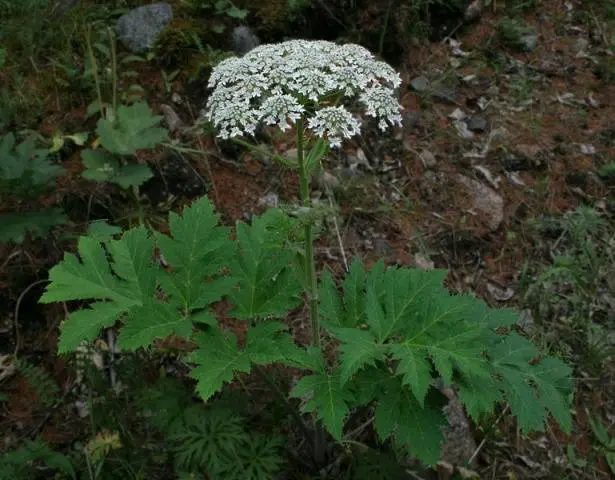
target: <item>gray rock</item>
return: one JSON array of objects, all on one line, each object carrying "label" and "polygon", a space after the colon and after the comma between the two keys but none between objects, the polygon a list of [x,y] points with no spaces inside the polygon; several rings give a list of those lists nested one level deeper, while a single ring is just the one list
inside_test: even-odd
[{"label": "gray rock", "polygon": [[160,107],[164,117],[165,122],[168,127],[170,132],[175,132],[184,128],[184,123],[175,111],[171,106],[165,104],[161,104]]},{"label": "gray rock", "polygon": [[278,207],[280,202],[279,195],[274,192],[270,192],[258,199],[257,204],[259,207],[276,208]]},{"label": "gray rock", "polygon": [[522,49],[527,52],[533,52],[537,48],[538,38],[537,34],[531,33],[533,34],[524,35],[519,38],[519,44]]},{"label": "gray rock", "polygon": [[482,212],[487,218],[487,223],[490,230],[494,231],[498,229],[503,220],[504,214],[504,203],[503,198],[492,189],[484,185],[480,182],[460,174],[457,177],[457,181],[466,189],[473,199],[473,208]]},{"label": "gray rock", "polygon": [[477,132],[485,132],[488,128],[488,121],[484,117],[477,115],[473,115],[467,122],[467,126],[470,131]]},{"label": "gray rock", "polygon": [[249,27],[245,26],[238,26],[233,29],[232,34],[232,47],[235,54],[240,56],[244,55],[256,47],[260,45],[260,39],[253,33]]},{"label": "gray rock", "polygon": [[125,48],[134,53],[144,52],[152,47],[158,34],[166,27],[173,17],[172,7],[166,3],[157,3],[135,8],[119,18],[116,25],[116,30],[118,38]]},{"label": "gray rock", "polygon": [[421,76],[414,79],[410,82],[410,85],[415,91],[420,92],[424,92],[428,90],[430,84],[429,80],[425,77]]},{"label": "gray rock", "polygon": [[432,168],[436,166],[437,165],[437,161],[434,155],[434,154],[427,150],[424,150],[420,153],[419,157],[421,161],[426,168]]}]

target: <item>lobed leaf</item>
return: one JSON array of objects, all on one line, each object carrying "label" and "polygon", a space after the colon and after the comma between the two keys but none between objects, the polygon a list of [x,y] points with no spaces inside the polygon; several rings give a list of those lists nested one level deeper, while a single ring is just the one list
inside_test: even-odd
[{"label": "lobed leaf", "polygon": [[253,218],[251,226],[241,223],[237,223],[237,242],[240,250],[231,263],[232,274],[238,281],[238,287],[231,293],[230,298],[235,306],[231,314],[241,319],[254,319],[272,316],[281,317],[300,304],[302,289],[292,269],[294,254],[286,245],[293,223],[280,223],[280,217],[285,215],[279,210],[271,209],[262,216]]},{"label": "lobed leaf", "polygon": [[98,121],[96,132],[100,137],[102,146],[111,153],[122,155],[132,155],[141,149],[152,149],[168,139],[168,129],[158,127],[163,117],[154,115],[146,103],[142,102],[136,102],[130,106],[120,105],[114,113],[114,118],[107,119],[102,118]]},{"label": "lobed leaf", "polygon": [[353,396],[349,390],[342,388],[339,374],[335,374],[331,375],[322,373],[302,377],[291,392],[291,396],[297,398],[304,398],[305,402],[301,410],[305,412],[314,412],[334,438],[340,442],[342,439],[344,422],[349,412],[349,403],[353,401]]}]

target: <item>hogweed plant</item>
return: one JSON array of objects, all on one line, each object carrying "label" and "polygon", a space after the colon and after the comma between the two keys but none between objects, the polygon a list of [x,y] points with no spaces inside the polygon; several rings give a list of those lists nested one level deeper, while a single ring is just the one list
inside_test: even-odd
[{"label": "hogweed plant", "polygon": [[[172,335],[191,339],[197,347],[187,357],[199,396],[207,402],[238,375],[275,363],[304,370],[288,396],[301,400],[301,412],[310,413],[335,441],[345,444],[356,442],[348,424],[351,411],[373,415],[373,426],[380,442],[390,441],[428,465],[437,463],[445,418],[442,409],[444,397],[436,385],[454,385],[469,415],[475,419],[491,413],[500,402],[508,402],[522,432],[544,429],[550,414],[567,432],[571,427],[570,403],[572,392],[571,371],[560,359],[542,356],[533,344],[516,331],[517,313],[509,309],[491,309],[481,300],[470,295],[451,295],[443,285],[447,271],[386,267],[382,261],[369,271],[356,259],[340,284],[325,270],[318,276],[315,268],[309,178],[331,147],[339,147],[342,141],[360,134],[363,121],[358,114],[375,118],[381,129],[400,124],[400,107],[395,91],[400,84],[399,74],[358,45],[338,45],[327,42],[292,41],[258,47],[243,57],[224,60],[213,70],[209,86],[213,88],[204,116],[218,128],[220,137],[241,139],[254,133],[260,124],[296,130],[297,160],[280,159],[299,174],[303,216],[290,216],[274,208],[246,223],[238,222],[231,240],[230,229],[220,225],[212,203],[205,197],[169,217],[169,234],[151,233],[141,226],[125,231],[120,238],[80,237],[77,255],[68,253],[50,272],[50,282],[41,302],[93,301],[88,307],[73,312],[61,325],[59,352],[66,353],[96,338],[102,330],[119,325],[118,347],[127,351],[151,347],[159,339]],[[312,333],[311,346],[297,345],[282,319],[306,300],[309,307]],[[221,326],[209,307],[224,298],[233,306],[229,314],[249,325],[242,339]],[[298,412],[291,410],[302,432],[313,442],[315,462],[322,462],[326,447]],[[325,357],[320,339],[323,333],[338,346],[335,358]],[[284,396],[286,407],[293,409],[290,400]]]}]

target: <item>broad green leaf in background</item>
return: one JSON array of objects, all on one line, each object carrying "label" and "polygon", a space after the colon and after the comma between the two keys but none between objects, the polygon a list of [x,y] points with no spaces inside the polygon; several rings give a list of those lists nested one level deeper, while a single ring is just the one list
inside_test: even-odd
[{"label": "broad green leaf in background", "polygon": [[54,226],[66,224],[68,218],[59,207],[32,212],[18,213],[0,214],[0,242],[9,242],[22,243],[28,234],[35,238],[45,236]]},{"label": "broad green leaf in background", "polygon": [[139,187],[153,176],[151,169],[146,164],[133,164],[121,165],[119,161],[107,152],[100,150],[84,150],[81,154],[82,161],[86,168],[82,173],[83,178],[94,181],[114,183],[125,189],[133,187]]},{"label": "broad green leaf in background", "polygon": [[100,137],[102,146],[111,153],[122,155],[132,155],[141,149],[152,149],[161,143],[168,140],[168,130],[159,126],[163,117],[154,115],[146,103],[142,102],[137,102],[129,106],[122,105],[118,107],[114,120],[102,118],[98,121],[96,132]]},{"label": "broad green leaf in background", "polygon": [[229,296],[235,307],[231,313],[239,319],[252,319],[273,316],[281,317],[301,303],[301,286],[292,269],[294,254],[286,245],[293,223],[279,222],[284,215],[279,209],[270,209],[263,216],[253,218],[251,226],[239,222],[236,227],[239,251],[231,264],[232,274],[239,282],[238,286]]},{"label": "broad green leaf in background", "polygon": [[6,193],[20,197],[25,196],[32,196],[34,187],[45,187],[55,180],[59,176],[65,174],[65,169],[61,166],[52,164],[48,160],[49,152],[45,149],[37,149],[34,137],[30,136],[17,146],[15,136],[11,133],[0,137],[0,190],[5,189]]}]

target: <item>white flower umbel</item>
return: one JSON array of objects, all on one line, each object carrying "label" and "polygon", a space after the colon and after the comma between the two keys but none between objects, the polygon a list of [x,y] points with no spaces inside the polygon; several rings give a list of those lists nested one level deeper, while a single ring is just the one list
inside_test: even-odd
[{"label": "white flower umbel", "polygon": [[[401,107],[394,92],[401,82],[399,74],[387,64],[378,60],[365,48],[355,44],[339,45],[326,41],[293,40],[280,43],[259,46],[241,58],[232,58],[222,61],[213,71],[208,84],[213,91],[206,105],[205,118],[213,123],[222,138],[227,138],[253,134],[258,124],[276,125],[284,131],[301,119],[314,134],[327,140],[332,147],[339,147],[342,141],[360,133],[360,113],[376,118],[380,129],[384,131],[390,126],[401,125]],[[364,107],[364,111],[357,111],[356,107]]]}]

